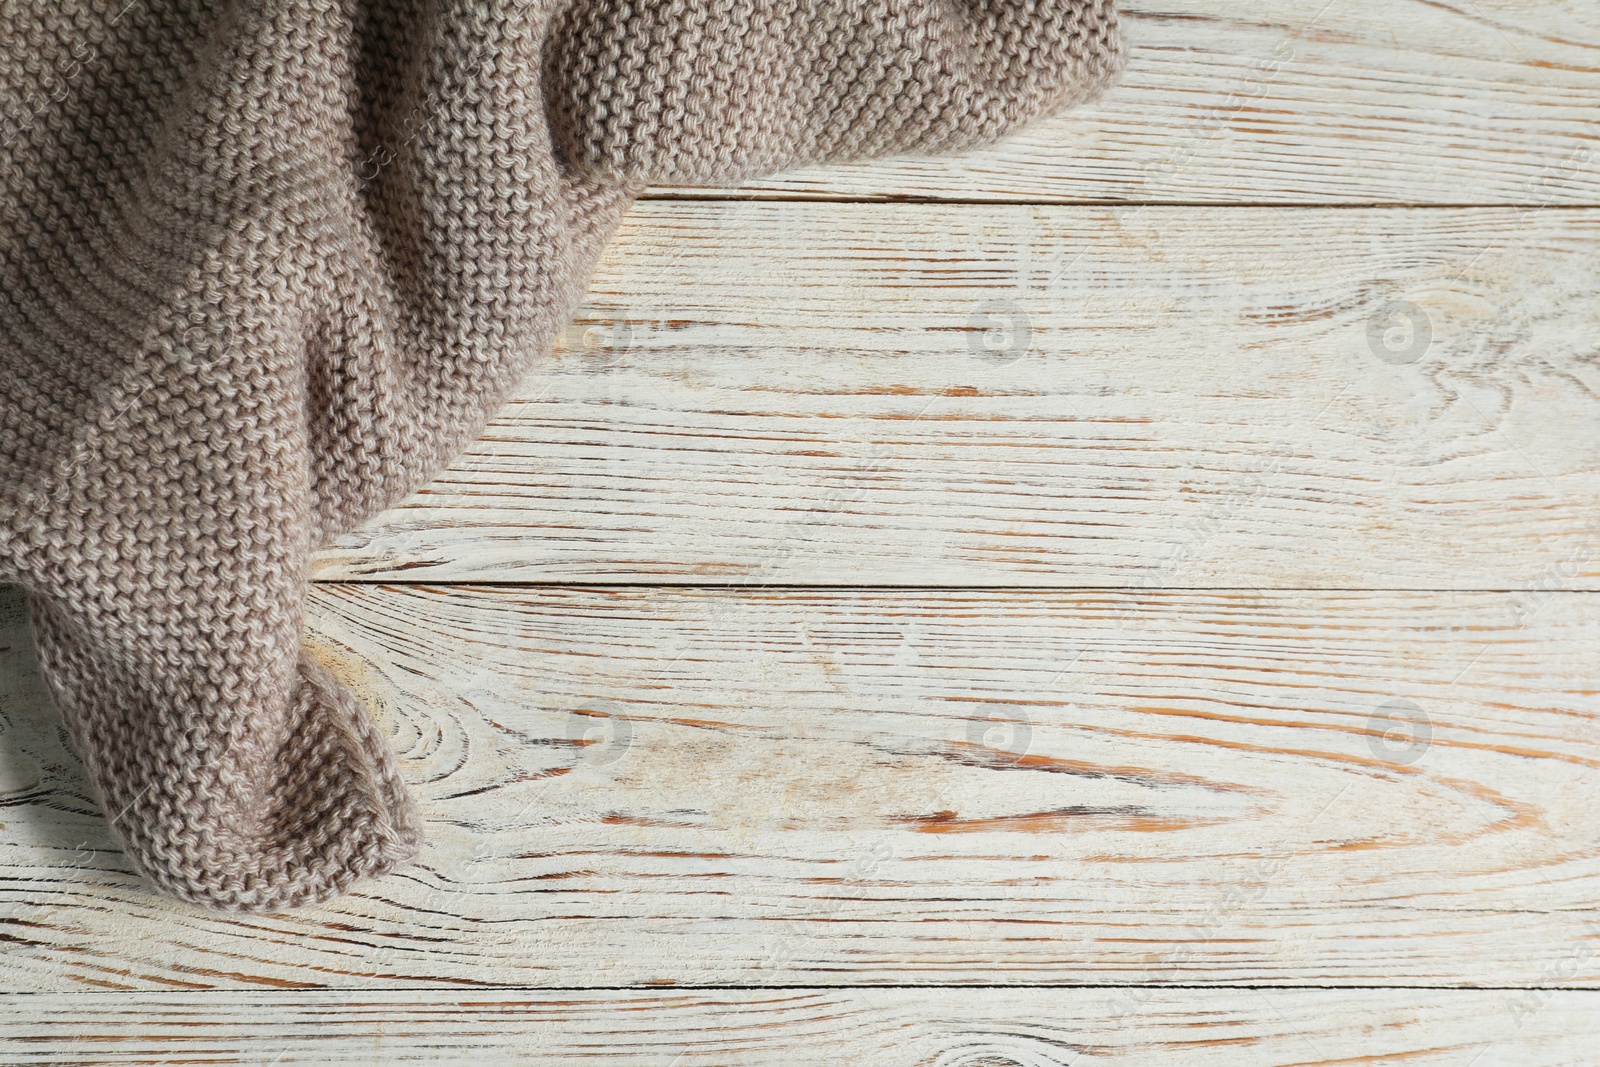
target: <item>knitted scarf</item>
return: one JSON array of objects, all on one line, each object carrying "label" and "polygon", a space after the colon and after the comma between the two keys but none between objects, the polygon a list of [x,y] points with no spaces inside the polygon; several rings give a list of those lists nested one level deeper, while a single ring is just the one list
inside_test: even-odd
[{"label": "knitted scarf", "polygon": [[623,209],[646,183],[723,184],[797,165],[900,153],[945,153],[991,142],[1036,117],[1096,95],[1120,68],[1123,47],[1108,0],[26,0],[5,6],[0,49],[0,580],[26,588],[39,661],[74,748],[127,856],[154,886],[189,901],[226,910],[276,909],[325,899],[408,858],[419,845],[419,822],[385,739],[351,694],[302,649],[309,555],[423,484],[463,448],[562,329]]}]

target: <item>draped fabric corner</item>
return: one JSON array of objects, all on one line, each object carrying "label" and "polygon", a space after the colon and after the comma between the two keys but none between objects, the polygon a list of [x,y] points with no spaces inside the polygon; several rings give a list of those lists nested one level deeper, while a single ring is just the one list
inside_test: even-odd
[{"label": "draped fabric corner", "polygon": [[27,589],[41,668],[118,841],[150,883],[185,900],[223,910],[277,909],[325,899],[414,855],[421,827],[387,742],[351,693],[302,649],[308,555],[420,486],[464,447],[565,324],[620,213],[647,182],[723,183],[808,163],[972,148],[1095,94],[1115,77],[1124,55],[1111,0],[673,0],[418,0],[67,0],[8,9],[0,58],[0,579]]}]

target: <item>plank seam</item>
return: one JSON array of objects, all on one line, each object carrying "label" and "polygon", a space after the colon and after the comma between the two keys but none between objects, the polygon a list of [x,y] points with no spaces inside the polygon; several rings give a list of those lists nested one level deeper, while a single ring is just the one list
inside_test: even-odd
[{"label": "plank seam", "polygon": [[946,206],[1062,208],[1077,207],[1123,208],[1238,209],[1286,211],[1313,210],[1370,210],[1374,209],[1457,210],[1533,209],[1541,211],[1589,211],[1600,208],[1600,201],[1581,203],[1541,204],[1535,201],[1447,202],[1385,201],[1218,201],[1174,200],[956,198],[893,196],[810,196],[718,195],[694,196],[646,193],[636,199],[643,202],[694,205],[719,204],[820,204],[942,207]]},{"label": "plank seam", "polygon": [[[896,593],[935,592],[965,592],[1038,594],[1085,593],[1251,593],[1267,597],[1308,593],[1395,594],[1472,594],[1497,595],[1529,592],[1525,587],[1380,587],[1140,586],[1074,586],[967,584],[859,584],[839,584],[696,582],[508,580],[466,577],[455,579],[409,579],[389,577],[313,579],[313,584],[324,587],[447,587],[572,589],[576,590],[635,589],[794,592],[873,592]],[[1600,595],[1600,589],[1540,589],[1541,595]]]},{"label": "plank seam", "polygon": [[1193,983],[1189,984],[1037,983],[984,983],[970,984],[932,983],[879,983],[844,985],[808,984],[762,985],[658,985],[466,986],[455,984],[363,987],[334,986],[291,989],[229,988],[109,991],[104,989],[22,990],[0,992],[0,999],[27,997],[101,996],[114,991],[120,996],[149,997],[257,994],[300,998],[308,994],[330,994],[345,995],[367,993],[420,994],[450,992],[464,996],[522,993],[650,992],[662,994],[805,991],[830,992],[892,990],[1116,990],[1296,992],[1305,991],[1351,992],[1416,991],[1471,993],[1520,992],[1532,990],[1600,995],[1600,988],[1589,986],[1552,985],[1409,985],[1395,984],[1371,985]]}]

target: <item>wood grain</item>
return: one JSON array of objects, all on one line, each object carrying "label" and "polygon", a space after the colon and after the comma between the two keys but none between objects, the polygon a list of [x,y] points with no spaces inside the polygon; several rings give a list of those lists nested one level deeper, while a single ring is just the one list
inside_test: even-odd
[{"label": "wood grain", "polygon": [[1039,983],[1600,986],[1600,736],[1594,666],[1600,597],[1561,592],[1524,617],[1508,595],[1483,593],[1315,593],[869,592],[355,586],[316,589],[312,648],[376,707],[427,817],[430,841],[418,864],[324,907],[257,917],[215,917],[153,896],[115,850],[14,635],[4,705],[0,913],[8,990],[374,987]]},{"label": "wood grain", "polygon": [[769,992],[647,991],[428,997],[396,992],[323,993],[85,994],[0,998],[0,1041],[7,1042],[6,1062],[36,1065],[119,1065],[194,1062],[214,1064],[605,1064],[609,1067],[832,1067],[1075,1067],[1111,1061],[1122,1067],[1289,1067],[1406,1064],[1415,1067],[1577,1067],[1589,1064],[1600,1037],[1600,993],[1524,991],[1143,990],[1131,1001],[1126,990],[1062,989],[795,989]]},{"label": "wood grain", "polygon": [[[951,160],[899,160],[817,168],[751,183],[738,192],[745,196],[900,197],[1060,201],[1325,203],[1600,204],[1600,9],[1590,0],[1284,0],[1124,0],[1132,58],[1122,82],[1099,103],[1052,119],[990,151]],[[669,189],[674,196],[707,195],[705,190]]]},{"label": "wood grain", "polygon": [[1239,1064],[1592,1065],[1600,1036],[1600,752],[1597,374],[1600,328],[1600,7],[1580,0],[1124,0],[1134,60],[1105,101],[962,159],[884,161],[796,172],[729,190],[655,189],[630,217],[576,323],[471,452],[421,493],[321,559],[321,579],[709,584],[716,588],[323,585],[313,597],[312,644],[374,707],[422,800],[431,840],[418,864],[320,909],[248,918],[212,916],[151,895],[116,850],[43,692],[13,590],[0,597],[0,1063],[884,1064],[926,1067]]},{"label": "wood grain", "polygon": [[579,320],[470,451],[424,490],[321,558],[319,578],[359,579],[1032,586],[1557,589],[1600,589],[1600,346],[1600,211],[1152,208],[1130,217],[1107,208],[653,203],[639,206],[602,264]]}]

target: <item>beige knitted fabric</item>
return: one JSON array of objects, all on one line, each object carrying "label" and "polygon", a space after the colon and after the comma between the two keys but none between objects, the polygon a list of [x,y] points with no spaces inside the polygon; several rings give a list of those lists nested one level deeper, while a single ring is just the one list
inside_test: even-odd
[{"label": "beige knitted fabric", "polygon": [[419,486],[463,447],[564,325],[620,212],[644,181],[725,182],[802,162],[967,148],[1099,90],[1122,57],[1111,0],[417,0],[26,0],[4,3],[0,62],[0,578],[28,589],[39,656],[73,743],[127,856],[154,885],[197,904],[229,909],[279,908],[326,898],[407,858],[419,845],[419,824],[385,741],[353,696],[301,650],[308,554]]}]

